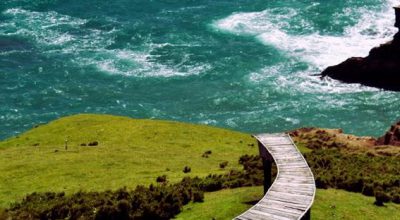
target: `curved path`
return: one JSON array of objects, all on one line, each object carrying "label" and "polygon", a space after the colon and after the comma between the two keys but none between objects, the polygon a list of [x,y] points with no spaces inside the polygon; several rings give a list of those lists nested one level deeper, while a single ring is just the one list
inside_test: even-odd
[{"label": "curved path", "polygon": [[[272,219],[283,220],[306,219],[310,219],[310,209],[313,203],[316,189],[315,184],[314,177],[306,161],[293,142],[289,135],[285,134],[262,134],[254,136],[259,142],[260,154],[264,161],[264,168],[270,169],[270,163],[274,160],[277,166],[278,172],[276,179],[270,187],[264,197],[258,203],[235,219],[242,220],[257,220]],[[269,179],[268,177],[263,177]]]}]

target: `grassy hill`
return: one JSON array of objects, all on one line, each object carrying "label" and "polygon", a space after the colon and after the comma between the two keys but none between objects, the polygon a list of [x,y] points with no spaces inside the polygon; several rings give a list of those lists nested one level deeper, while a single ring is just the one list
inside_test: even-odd
[{"label": "grassy hill", "polygon": [[[1,208],[7,208],[11,202],[19,201],[27,194],[34,192],[65,192],[69,194],[82,190],[87,191],[100,191],[117,189],[126,186],[132,189],[138,185],[154,183],[158,176],[166,175],[169,182],[177,182],[186,176],[205,176],[211,173],[223,174],[232,169],[240,169],[238,162],[239,157],[245,154],[258,154],[256,142],[250,135],[213,127],[165,121],[136,119],[106,115],[82,114],[59,119],[44,125],[40,125],[21,135],[0,142],[0,220],[1,218]],[[328,190],[318,190],[312,213],[312,219],[394,219],[400,215],[400,205],[389,203],[382,207],[373,206],[374,198],[339,190]],[[215,192],[206,194],[204,203],[189,204],[176,219],[230,219],[248,208],[262,196],[262,187],[247,187]],[[316,144],[300,143],[300,151],[310,154],[312,149],[305,146],[317,146]],[[365,150],[358,147],[348,146],[342,148],[352,153]],[[390,151],[376,152],[378,159],[394,150],[390,147]],[[228,166],[224,169],[219,168],[219,164],[227,160]],[[182,172],[185,166],[189,166],[192,172],[186,173]],[[207,158],[202,156],[207,151],[211,151]],[[373,152],[369,149],[365,154]]]},{"label": "grassy hill", "polygon": [[[185,176],[203,176],[213,173],[223,173],[227,171],[219,168],[219,162],[228,161],[228,166],[224,169],[239,168],[238,159],[242,154],[257,154],[256,142],[250,135],[213,127],[165,121],[133,119],[119,116],[82,114],[56,120],[48,124],[39,126],[19,136],[0,142],[0,207],[7,207],[11,202],[22,199],[24,195],[33,192],[56,191],[63,191],[70,193],[81,190],[90,191],[98,190],[115,189],[125,186],[132,189],[137,185],[154,183],[156,178],[161,175],[167,175],[168,181],[175,182],[180,180]],[[201,157],[203,153],[209,150],[213,153],[207,158]],[[185,166],[190,166],[191,172],[186,174],[182,171]],[[91,142],[98,142],[98,146],[85,146]],[[68,140],[68,149],[65,151],[65,140]]]}]

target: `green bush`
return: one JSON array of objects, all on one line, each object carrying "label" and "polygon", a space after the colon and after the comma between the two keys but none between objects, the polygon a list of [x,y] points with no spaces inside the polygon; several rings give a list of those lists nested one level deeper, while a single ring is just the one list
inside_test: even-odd
[{"label": "green bush", "polygon": [[191,172],[191,168],[189,166],[185,166],[183,169],[184,174],[185,173],[187,173]]},{"label": "green bush", "polygon": [[193,201],[196,202],[203,202],[204,200],[204,192],[202,191],[198,191],[200,190],[196,191],[193,193]]},{"label": "green bush", "polygon": [[374,204],[378,206],[382,206],[385,204],[383,203],[389,202],[391,198],[385,193],[381,190],[378,190],[375,194],[375,199],[376,199],[374,203]]},{"label": "green bush", "polygon": [[212,151],[210,150],[205,151],[202,155],[202,157],[207,158],[212,154]]},{"label": "green bush", "polygon": [[159,176],[156,178],[156,182],[161,183],[165,183],[167,180],[167,176],[165,175],[161,175],[163,176]]},{"label": "green bush", "polygon": [[14,219],[63,219],[68,218],[73,219],[77,219],[81,218],[86,219],[131,219],[135,218],[142,219],[170,219],[180,212],[183,206],[191,201],[196,202],[201,202],[204,197],[203,193],[190,185],[183,183],[179,183],[171,185],[149,186],[150,187],[139,186],[134,190],[130,191],[124,188],[115,191],[95,192],[79,192],[69,196],[64,196],[63,194],[49,193],[33,193],[27,196],[21,203],[15,204],[7,211]]},{"label": "green bush", "polygon": [[221,162],[219,165],[220,168],[223,169],[228,165],[228,161],[223,161],[225,162]]}]

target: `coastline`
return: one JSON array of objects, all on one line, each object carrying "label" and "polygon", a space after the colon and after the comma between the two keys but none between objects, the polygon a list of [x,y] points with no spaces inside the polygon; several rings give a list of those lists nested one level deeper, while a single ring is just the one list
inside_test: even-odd
[{"label": "coastline", "polygon": [[[400,31],[395,34],[393,40],[372,49],[370,51],[368,56],[363,58],[361,57],[353,57],[337,65],[328,67],[320,74],[321,78],[330,77],[345,83],[359,83],[364,85],[392,91],[400,91]],[[394,7],[396,18],[395,27],[400,28],[400,6]]]}]

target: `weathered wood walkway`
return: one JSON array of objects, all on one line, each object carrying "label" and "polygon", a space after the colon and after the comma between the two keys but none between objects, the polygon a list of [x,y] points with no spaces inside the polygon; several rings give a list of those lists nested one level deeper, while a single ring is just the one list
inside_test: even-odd
[{"label": "weathered wood walkway", "polygon": [[[259,143],[260,154],[263,159],[264,169],[264,190],[266,194],[258,203],[234,219],[241,220],[261,220],[270,219],[285,220],[306,219],[310,219],[310,209],[313,203],[316,189],[315,184],[314,177],[306,161],[293,142],[289,135],[285,134],[261,134],[255,136]],[[271,184],[271,164],[274,160],[278,170],[276,180]]]}]

